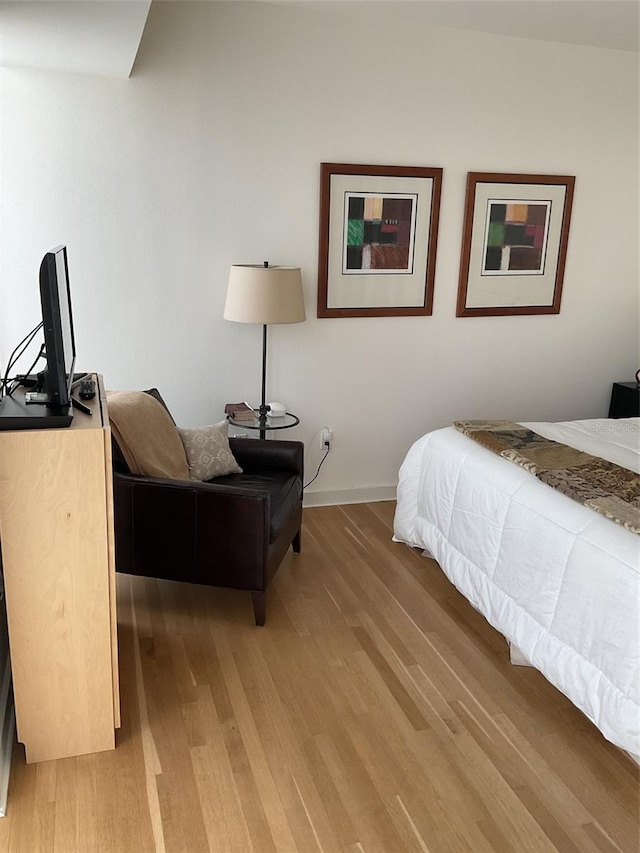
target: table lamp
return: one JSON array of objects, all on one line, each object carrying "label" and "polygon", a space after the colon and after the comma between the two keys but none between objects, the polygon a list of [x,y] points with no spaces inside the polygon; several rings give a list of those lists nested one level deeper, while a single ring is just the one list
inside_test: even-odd
[{"label": "table lamp", "polygon": [[279,266],[270,266],[267,260],[261,265],[232,265],[230,272],[223,318],[236,322],[263,324],[263,330],[261,405],[258,411],[261,438],[265,433],[268,410],[266,398],[267,326],[273,324],[298,323],[305,320],[305,313],[300,269],[295,267]]}]

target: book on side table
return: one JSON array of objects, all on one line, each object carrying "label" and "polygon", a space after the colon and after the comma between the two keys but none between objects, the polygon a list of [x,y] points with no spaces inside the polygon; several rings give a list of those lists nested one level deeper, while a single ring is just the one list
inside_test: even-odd
[{"label": "book on side table", "polygon": [[224,410],[227,417],[235,421],[253,421],[256,416],[256,412],[245,401],[240,403],[227,403]]}]

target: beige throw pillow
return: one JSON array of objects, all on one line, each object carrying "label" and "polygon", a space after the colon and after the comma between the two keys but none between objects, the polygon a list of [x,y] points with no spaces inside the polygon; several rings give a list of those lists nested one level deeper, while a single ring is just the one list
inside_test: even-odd
[{"label": "beige throw pillow", "polygon": [[195,428],[178,428],[178,432],[183,443],[188,462],[191,479],[205,481],[215,477],[222,476],[233,473],[242,473],[242,469],[238,465],[231,451],[228,439],[228,422],[224,420],[216,424]]}]

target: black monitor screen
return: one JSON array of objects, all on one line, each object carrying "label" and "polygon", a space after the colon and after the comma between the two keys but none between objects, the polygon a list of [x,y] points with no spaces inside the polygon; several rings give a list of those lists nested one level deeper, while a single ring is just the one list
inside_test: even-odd
[{"label": "black monitor screen", "polygon": [[65,246],[58,246],[44,256],[40,269],[40,291],[47,366],[46,366],[43,391],[48,394],[50,405],[65,406],[69,404],[71,396],[71,386],[76,355],[68,272],[67,251]]}]

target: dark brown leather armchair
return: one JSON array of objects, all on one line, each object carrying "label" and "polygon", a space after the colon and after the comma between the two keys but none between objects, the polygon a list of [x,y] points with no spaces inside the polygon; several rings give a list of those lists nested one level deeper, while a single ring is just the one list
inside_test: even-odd
[{"label": "dark brown leather armchair", "polygon": [[[251,591],[256,625],[265,625],[266,591],[291,544],[295,553],[300,553],[301,537],[303,474],[303,443],[294,441],[229,438],[231,449],[243,472],[215,478],[205,482],[164,479],[131,474],[116,441],[112,436],[114,480],[114,510],[116,570],[123,573]],[[166,407],[156,388],[149,392]]]}]

